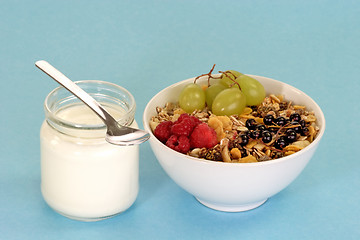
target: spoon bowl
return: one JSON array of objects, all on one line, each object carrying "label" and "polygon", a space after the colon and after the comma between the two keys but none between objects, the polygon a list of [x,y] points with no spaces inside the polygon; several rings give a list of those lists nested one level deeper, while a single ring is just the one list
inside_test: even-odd
[{"label": "spoon bowl", "polygon": [[47,62],[43,60],[41,60],[34,63],[37,67],[56,81],[65,88],[72,93],[83,102],[92,110],[98,115],[107,127],[106,138],[105,136],[106,141],[112,144],[123,146],[128,146],[140,144],[148,140],[150,136],[149,133],[143,130],[121,125],[93,98],[92,97],[63,74]]}]

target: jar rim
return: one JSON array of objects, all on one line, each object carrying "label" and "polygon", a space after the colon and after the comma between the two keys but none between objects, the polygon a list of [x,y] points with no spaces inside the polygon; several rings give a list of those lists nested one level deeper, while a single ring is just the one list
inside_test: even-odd
[{"label": "jar rim", "polygon": [[[124,100],[117,97],[121,95],[126,99],[126,108],[127,109],[123,108],[124,112],[120,118],[115,118],[120,124],[128,126],[133,122],[136,106],[135,100],[132,94],[126,89],[116,84],[100,80],[81,80],[74,83],[83,88],[90,87],[95,87],[96,92],[88,93],[97,100],[96,98],[101,96],[106,97],[115,103],[117,102],[120,104]],[[75,129],[82,130],[99,130],[107,128],[104,123],[96,124],[82,124],[71,121],[66,120],[57,116],[57,109],[53,107],[67,101],[74,101],[79,103],[83,102],[80,100],[70,92],[62,86],[58,86],[49,93],[45,99],[44,104],[45,113],[47,120],[51,121],[50,125],[56,124],[62,127]],[[67,95],[65,98],[61,98],[54,103],[52,98],[61,92]],[[104,90],[117,96],[111,96],[106,94],[102,94],[96,95],[102,90]]]}]

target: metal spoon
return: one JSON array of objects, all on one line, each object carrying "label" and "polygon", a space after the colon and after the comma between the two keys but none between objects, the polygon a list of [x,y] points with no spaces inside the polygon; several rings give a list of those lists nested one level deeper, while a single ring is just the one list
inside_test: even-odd
[{"label": "metal spoon", "polygon": [[107,127],[106,138],[105,136],[106,141],[112,144],[124,146],[135,145],[144,142],[149,139],[150,135],[146,131],[125,126],[120,125],[97,101],[63,74],[47,62],[43,60],[40,60],[35,63],[36,66],[51,77],[60,84],[82,101],[100,117]]}]

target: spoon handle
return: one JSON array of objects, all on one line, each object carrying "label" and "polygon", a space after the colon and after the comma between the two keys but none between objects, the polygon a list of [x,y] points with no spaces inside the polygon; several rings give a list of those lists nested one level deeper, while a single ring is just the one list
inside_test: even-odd
[{"label": "spoon handle", "polygon": [[52,78],[65,88],[76,96],[92,109],[104,122],[104,123],[108,123],[110,121],[115,122],[115,121],[111,115],[100,105],[87,93],[72,81],[46,61],[42,60],[35,62],[36,66],[41,70]]}]

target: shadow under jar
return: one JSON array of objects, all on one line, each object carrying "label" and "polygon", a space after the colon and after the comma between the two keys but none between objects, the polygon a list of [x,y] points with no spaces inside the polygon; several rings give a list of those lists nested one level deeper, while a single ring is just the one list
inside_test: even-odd
[{"label": "shadow under jar", "polygon": [[[41,189],[43,197],[47,204],[57,212],[69,218],[82,221],[97,221],[111,217],[124,211],[130,207],[136,199],[139,188],[139,145],[125,146],[113,145],[105,141],[106,127],[99,117],[82,102],[63,87],[58,87],[48,94],[44,104],[45,112],[45,120],[41,126],[40,135],[41,161]],[[126,89],[111,83],[95,80],[76,81],[77,85],[83,89],[99,102],[120,124],[137,128],[138,126],[134,118],[136,105],[133,97]]]}]

